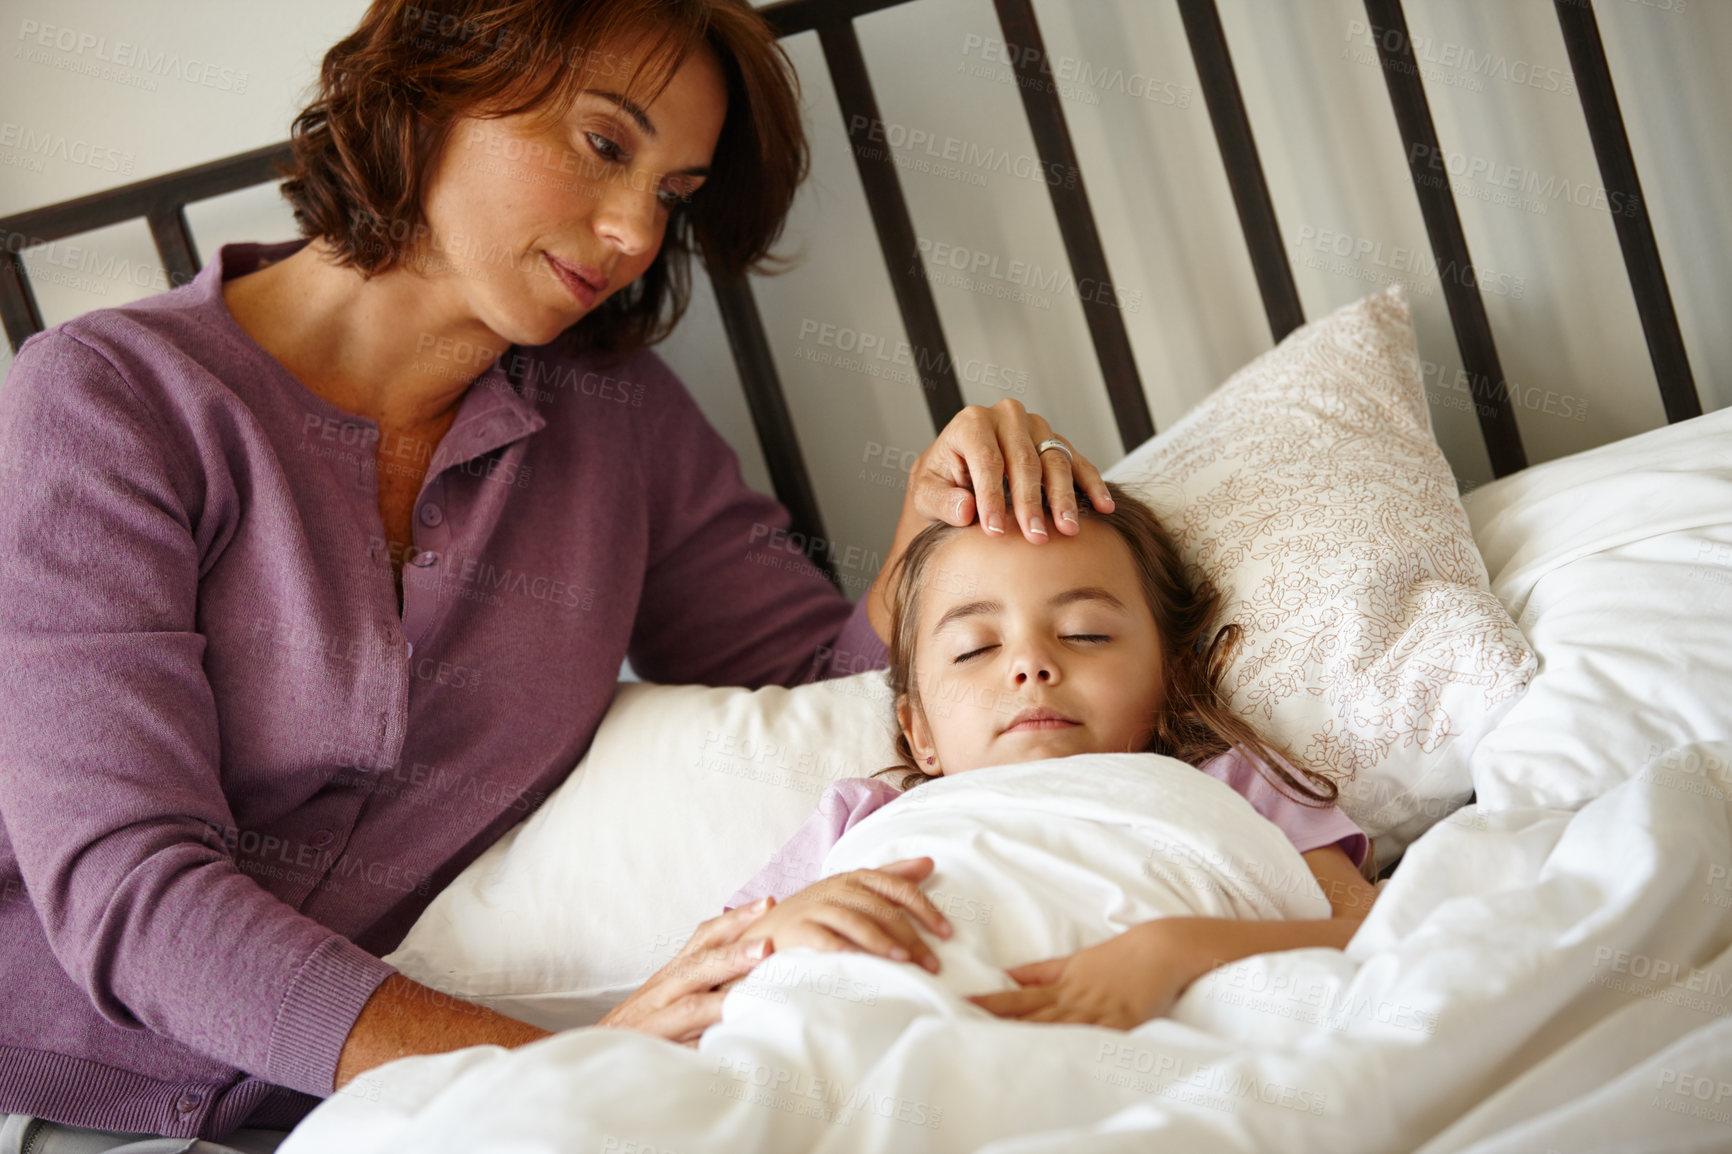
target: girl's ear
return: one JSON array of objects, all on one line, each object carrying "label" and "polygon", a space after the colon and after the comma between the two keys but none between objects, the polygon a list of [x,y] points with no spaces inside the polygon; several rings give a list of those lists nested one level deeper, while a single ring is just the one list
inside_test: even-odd
[{"label": "girl's ear", "polygon": [[935,774],[942,772],[935,761],[929,762],[928,758],[935,759],[936,751],[929,728],[921,711],[916,708],[908,694],[904,693],[897,696],[896,711],[899,724],[917,761],[917,767],[924,772]]}]

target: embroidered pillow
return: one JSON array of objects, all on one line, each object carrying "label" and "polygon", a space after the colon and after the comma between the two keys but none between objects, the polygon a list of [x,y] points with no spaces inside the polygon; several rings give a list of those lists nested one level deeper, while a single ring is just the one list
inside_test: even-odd
[{"label": "embroidered pillow", "polygon": [[1465,802],[1473,788],[1468,755],[1532,678],[1537,661],[1520,631],[1492,592],[1451,472],[1430,427],[1410,312],[1398,285],[1302,327],[1228,379],[1173,427],[1142,445],[1106,473],[1152,505],[1186,554],[1223,592],[1222,623],[1238,622],[1244,632],[1224,683],[1232,704],[1267,736],[1342,784],[1342,808],[1377,841],[1373,858],[1381,867],[1428,827]]}]

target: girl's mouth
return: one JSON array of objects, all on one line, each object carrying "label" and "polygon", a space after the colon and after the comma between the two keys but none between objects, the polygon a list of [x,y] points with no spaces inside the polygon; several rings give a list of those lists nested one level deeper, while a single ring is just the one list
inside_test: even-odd
[{"label": "girl's mouth", "polygon": [[1079,723],[1056,719],[1045,719],[1018,723],[1006,729],[1005,733],[1018,732],[1026,732],[1038,730],[1050,730],[1063,729],[1075,727]]},{"label": "girl's mouth", "polygon": [[1064,729],[1079,726],[1081,723],[1067,717],[1055,710],[1045,707],[1026,709],[1016,715],[1011,724],[1001,731],[1001,735],[1016,732],[1027,732]]}]

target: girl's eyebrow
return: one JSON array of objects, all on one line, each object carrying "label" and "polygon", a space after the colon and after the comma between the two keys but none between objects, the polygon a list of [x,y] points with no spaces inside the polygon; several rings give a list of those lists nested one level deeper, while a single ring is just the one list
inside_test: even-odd
[{"label": "girl's eyebrow", "polygon": [[1103,587],[1093,586],[1072,588],[1049,599],[1049,607],[1058,607],[1078,601],[1089,600],[1101,601],[1113,608],[1124,610],[1125,606],[1122,601]]},{"label": "girl's eyebrow", "polygon": [[[644,134],[653,140],[657,137],[657,130],[643,109],[633,101],[619,93],[593,89],[582,89],[581,93],[601,97],[613,103],[632,118]],[[693,166],[668,175],[708,176],[710,171],[707,166]]]},{"label": "girl's eyebrow", "polygon": [[[1123,611],[1125,607],[1122,601],[1102,586],[1075,587],[1049,598],[1048,607],[1057,608],[1079,601],[1099,601],[1113,608]],[[1004,608],[1003,603],[995,600],[979,600],[954,606],[943,614],[933,628],[935,634],[956,622],[970,617],[1000,613]]]},{"label": "girl's eyebrow", "polygon": [[968,617],[993,614],[1003,611],[1003,603],[991,600],[980,600],[954,606],[945,612],[934,626],[933,633],[941,632],[950,625]]}]

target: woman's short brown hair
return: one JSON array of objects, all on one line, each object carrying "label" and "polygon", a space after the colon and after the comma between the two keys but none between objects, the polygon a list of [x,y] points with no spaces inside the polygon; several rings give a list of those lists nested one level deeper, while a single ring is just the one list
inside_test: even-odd
[{"label": "woman's short brown hair", "polygon": [[563,111],[577,93],[586,63],[597,67],[605,46],[646,33],[648,48],[622,90],[644,105],[654,99],[691,52],[705,44],[714,52],[726,80],[728,109],[705,185],[688,200],[671,208],[662,250],[639,279],[611,296],[563,335],[576,348],[625,353],[664,338],[690,302],[690,258],[697,252],[711,270],[734,275],[775,263],[769,254],[809,165],[794,68],[767,23],[743,0],[375,0],[358,27],[325,54],[314,98],[292,123],[293,164],[282,188],[303,234],[323,238],[342,263],[370,276],[405,262],[428,232],[422,208],[425,176],[460,116]]}]

